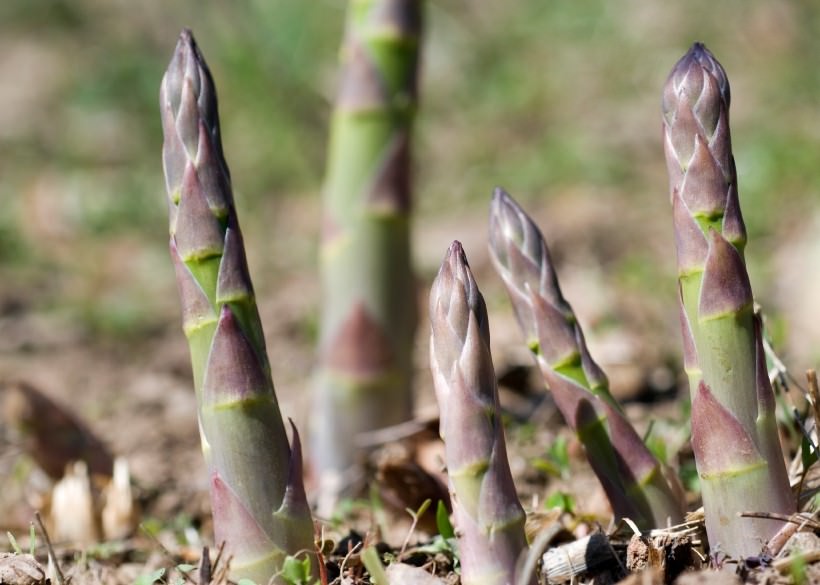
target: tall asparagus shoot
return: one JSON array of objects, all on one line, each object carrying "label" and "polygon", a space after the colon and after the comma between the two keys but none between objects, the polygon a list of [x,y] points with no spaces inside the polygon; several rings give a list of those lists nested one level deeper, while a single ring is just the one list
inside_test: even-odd
[{"label": "tall asparagus shoot", "polygon": [[489,235],[491,258],[506,287],[521,329],[560,411],[583,445],[588,459],[607,495],[616,516],[630,518],[645,529],[680,521],[683,512],[678,480],[661,465],[644,444],[608,390],[608,379],[589,354],[582,331],[570,306],[562,295],[546,243],[536,224],[506,192],[496,188],[491,206]]},{"label": "tall asparagus shoot", "polygon": [[669,176],[677,250],[680,310],[686,365],[692,397],[692,441],[702,488],[707,531],[711,545],[734,557],[755,555],[784,524],[778,520],[738,517],[743,511],[791,514],[797,507],[790,491],[776,424],[773,392],[766,371],[759,320],[753,311],[752,292],[743,254],[747,236],[740,209],[729,125],[730,88],[724,69],[704,45],[696,42],[685,56],[675,65],[664,87],[662,104],[665,152]]},{"label": "tall asparagus shoot", "polygon": [[232,579],[248,578],[264,584],[280,571],[286,555],[314,555],[313,526],[303,487],[300,442],[294,427],[291,448],[278,407],[233,198],[229,171],[222,152],[215,88],[212,77],[190,31],[183,30],[160,88],[160,105],[164,136],[163,161],[170,215],[170,248],[182,304],[183,328],[189,342],[198,406],[202,447],[209,471],[215,535],[232,557]]},{"label": "tall asparagus shoot", "polygon": [[411,181],[410,140],[416,104],[422,0],[350,0],[345,38],[341,52],[342,76],[331,125],[327,173],[324,188],[324,219],[320,258],[323,295],[312,443],[313,460],[324,488],[338,483],[342,474],[357,463],[356,435],[363,432],[405,421],[412,417],[412,347],[417,317],[414,279],[411,269],[410,232]]},{"label": "tall asparagus shoot", "polygon": [[445,443],[445,454],[462,568],[462,582],[466,585],[500,585],[513,583],[517,558],[527,547],[524,529],[525,514],[517,497],[508,461],[503,430],[500,418],[496,379],[491,358],[488,317],[484,301],[470,270],[461,244],[455,241],[448,250],[431,290],[430,299],[431,340],[430,361],[440,412],[440,430]]}]

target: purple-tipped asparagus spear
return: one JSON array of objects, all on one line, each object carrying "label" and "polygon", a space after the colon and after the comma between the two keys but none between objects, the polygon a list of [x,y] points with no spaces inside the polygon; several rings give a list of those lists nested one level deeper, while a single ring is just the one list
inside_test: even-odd
[{"label": "purple-tipped asparagus spear", "polygon": [[560,411],[583,445],[588,459],[604,489],[617,516],[630,518],[643,528],[662,526],[682,519],[683,503],[678,481],[650,453],[609,392],[607,378],[588,352],[582,331],[570,306],[562,295],[544,238],[535,223],[505,191],[496,188],[491,206],[489,235],[491,258],[506,287],[521,329]]},{"label": "purple-tipped asparagus spear", "polygon": [[278,406],[232,195],[229,172],[222,153],[215,88],[209,71],[189,30],[183,30],[160,89],[160,104],[164,135],[163,159],[170,215],[170,244],[183,310],[183,328],[189,342],[198,404],[202,448],[209,469],[216,541],[225,543],[231,558],[232,579],[248,578],[263,584],[279,573],[286,555],[314,555],[313,526],[302,483],[301,450],[295,427],[290,447]]},{"label": "purple-tipped asparagus spear", "polygon": [[517,496],[508,462],[502,424],[500,418],[496,380],[491,357],[488,319],[484,301],[472,275],[460,242],[453,242],[448,251],[430,291],[431,340],[430,361],[440,412],[440,431],[444,440],[454,518],[457,530],[463,584],[468,585],[502,585],[514,583],[516,560],[527,547],[524,529],[525,515]]},{"label": "purple-tipped asparagus spear", "polygon": [[784,524],[778,520],[738,517],[743,511],[789,514],[796,510],[789,485],[776,426],[774,400],[762,349],[759,318],[754,315],[752,292],[743,257],[746,235],[740,209],[729,127],[730,92],[726,72],[711,53],[697,42],[673,68],[663,91],[664,142],[670,185],[677,249],[681,320],[685,352],[685,365],[692,395],[692,441],[702,487],[707,530],[711,545],[734,557],[755,555]]}]

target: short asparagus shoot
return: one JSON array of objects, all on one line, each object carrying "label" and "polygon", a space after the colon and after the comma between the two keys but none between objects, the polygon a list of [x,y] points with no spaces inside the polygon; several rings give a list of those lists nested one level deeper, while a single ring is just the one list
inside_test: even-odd
[{"label": "short asparagus shoot", "polygon": [[485,303],[471,272],[461,244],[455,241],[449,248],[430,292],[430,317],[431,323],[430,362],[440,413],[440,431],[445,444],[445,454],[464,585],[510,585],[514,583],[516,563],[527,547],[524,525],[525,515],[517,496],[508,461],[502,423],[500,417],[497,386],[490,350],[489,324]]}]

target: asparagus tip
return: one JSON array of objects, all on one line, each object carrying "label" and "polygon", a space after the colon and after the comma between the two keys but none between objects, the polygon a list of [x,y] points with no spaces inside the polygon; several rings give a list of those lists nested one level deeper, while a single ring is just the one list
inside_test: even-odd
[{"label": "asparagus tip", "polygon": [[693,72],[698,69],[704,70],[710,74],[717,82],[721,96],[728,107],[730,102],[730,92],[728,80],[725,70],[710,50],[701,41],[696,41],[682,58],[674,66],[670,75],[670,79],[683,80],[689,72]]},{"label": "asparagus tip", "polygon": [[507,202],[511,197],[507,191],[503,188],[499,186],[496,186],[493,191],[492,199],[493,205],[497,202],[502,203]]}]

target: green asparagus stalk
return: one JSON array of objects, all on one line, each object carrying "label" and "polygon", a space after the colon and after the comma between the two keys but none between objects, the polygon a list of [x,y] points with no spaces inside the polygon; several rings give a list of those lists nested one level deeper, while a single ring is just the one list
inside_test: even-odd
[{"label": "green asparagus stalk", "polygon": [[291,447],[278,407],[231,188],[231,179],[222,151],[215,89],[212,77],[190,31],[183,30],[160,88],[160,107],[164,133],[163,160],[170,215],[170,248],[182,304],[183,328],[189,343],[197,398],[202,447],[209,471],[215,536],[232,557],[231,578],[247,578],[263,584],[279,573],[286,555],[308,554],[314,558],[313,525],[303,486],[300,442],[294,427]]},{"label": "green asparagus stalk", "polygon": [[583,445],[588,459],[607,495],[616,516],[632,518],[643,529],[666,525],[682,518],[683,504],[679,482],[648,450],[608,390],[608,379],[589,353],[582,331],[570,306],[562,295],[546,243],[538,227],[511,197],[501,189],[496,189],[492,201],[490,219],[490,249],[492,260],[506,287],[521,329],[560,411]]},{"label": "green asparagus stalk", "polygon": [[525,515],[517,496],[507,457],[503,428],[500,418],[497,385],[490,352],[490,334],[486,306],[470,270],[461,244],[456,241],[450,246],[431,289],[430,298],[431,339],[430,344],[430,361],[440,413],[440,431],[445,443],[445,453],[462,570],[462,582],[466,585],[500,585],[514,583],[516,562],[527,546],[524,529]]},{"label": "green asparagus stalk", "polygon": [[422,0],[350,0],[345,40],[341,51],[342,77],[331,124],[327,174],[324,187],[324,218],[320,262],[323,295],[311,454],[322,484],[327,487],[358,462],[356,438],[360,433],[412,419],[412,348],[417,317],[414,279],[411,269],[410,234],[411,179],[410,140],[416,102]]},{"label": "green asparagus stalk", "polygon": [[790,490],[777,428],[773,393],[766,370],[759,319],[754,313],[752,291],[743,256],[747,236],[740,209],[729,125],[730,88],[724,69],[703,44],[696,43],[671,71],[663,92],[664,145],[669,175],[677,249],[680,311],[685,353],[685,364],[692,396],[692,441],[701,483],[709,544],[734,557],[756,555],[784,524],[781,520],[739,517],[740,512],[795,513],[796,505]]}]

